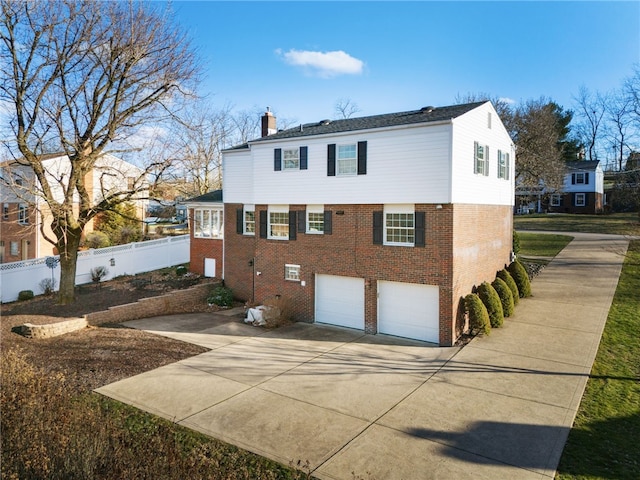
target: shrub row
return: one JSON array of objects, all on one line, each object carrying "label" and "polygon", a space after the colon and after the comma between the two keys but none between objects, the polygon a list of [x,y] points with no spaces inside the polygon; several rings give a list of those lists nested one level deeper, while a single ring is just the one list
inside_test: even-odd
[{"label": "shrub row", "polygon": [[531,285],[525,268],[516,260],[504,269],[498,272],[495,279],[492,283],[484,282],[471,293],[464,298],[465,310],[469,318],[469,326],[472,332],[480,334],[489,334],[492,328],[497,328],[502,326],[505,317],[509,317],[513,314],[519,299],[531,296]]}]

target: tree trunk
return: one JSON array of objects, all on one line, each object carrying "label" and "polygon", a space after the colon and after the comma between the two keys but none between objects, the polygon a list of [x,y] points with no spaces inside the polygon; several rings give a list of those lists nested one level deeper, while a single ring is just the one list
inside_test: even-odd
[{"label": "tree trunk", "polygon": [[81,238],[82,229],[72,230],[70,229],[66,231],[66,237],[58,239],[57,247],[60,254],[60,282],[58,296],[58,303],[62,305],[70,304],[75,301],[75,281],[77,265],[77,254]]}]

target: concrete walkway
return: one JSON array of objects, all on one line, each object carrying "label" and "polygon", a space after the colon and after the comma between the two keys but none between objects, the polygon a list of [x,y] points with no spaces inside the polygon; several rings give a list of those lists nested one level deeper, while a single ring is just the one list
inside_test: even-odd
[{"label": "concrete walkway", "polygon": [[96,391],[285,464],[308,461],[314,476],[324,479],[353,479],[353,474],[372,479],[552,479],[585,387],[617,283],[628,241],[620,236],[574,234],[575,238],[533,282],[534,297],[522,300],[503,328],[494,330],[489,337],[476,338],[463,348],[441,348],[428,344],[321,325],[298,324],[268,332],[219,316],[196,314],[138,320],[127,325],[208,347],[209,352],[103,387]]}]

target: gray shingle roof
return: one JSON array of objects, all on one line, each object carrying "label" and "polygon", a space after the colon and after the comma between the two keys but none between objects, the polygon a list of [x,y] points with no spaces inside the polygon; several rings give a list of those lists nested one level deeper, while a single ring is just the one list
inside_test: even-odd
[{"label": "gray shingle roof", "polygon": [[[254,143],[279,139],[286,139],[338,133],[405,125],[446,121],[462,115],[487,102],[476,102],[472,103],[440,107],[425,107],[418,110],[369,116],[365,117],[321,121],[303,124],[286,130],[279,131],[275,134],[250,141],[249,143]],[[247,144],[235,147],[233,149],[246,148]]]},{"label": "gray shingle roof", "polygon": [[600,162],[596,160],[594,161],[585,161],[567,162],[567,169],[570,171],[580,171],[591,170],[589,171],[595,170]]},{"label": "gray shingle roof", "polygon": [[193,197],[181,203],[195,203],[200,202],[223,203],[223,190],[214,190],[199,196]]}]

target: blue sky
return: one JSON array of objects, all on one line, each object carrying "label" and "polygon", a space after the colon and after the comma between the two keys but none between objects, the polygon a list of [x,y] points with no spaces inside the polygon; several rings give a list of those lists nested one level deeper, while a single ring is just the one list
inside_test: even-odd
[{"label": "blue sky", "polygon": [[209,95],[215,107],[230,103],[236,110],[271,107],[278,117],[297,122],[309,122],[334,117],[337,99],[347,98],[356,103],[363,115],[409,110],[428,105],[440,106],[455,103],[456,96],[480,92],[517,101],[546,96],[568,109],[581,85],[604,92],[618,87],[640,61],[640,2],[289,2],[250,2],[176,1],[172,5],[177,21],[188,31],[204,62],[205,77],[200,92]]}]

